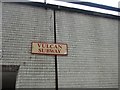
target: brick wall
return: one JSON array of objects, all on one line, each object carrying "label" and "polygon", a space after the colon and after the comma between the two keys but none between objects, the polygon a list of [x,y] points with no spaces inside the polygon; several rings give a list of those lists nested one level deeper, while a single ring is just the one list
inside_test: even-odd
[{"label": "brick wall", "polygon": [[0,1],[0,43],[1,41],[0,46],[0,57],[1,59],[2,49],[2,3]]},{"label": "brick wall", "polygon": [[2,6],[3,11],[2,16],[3,14],[3,24],[2,31],[3,35],[2,42],[3,58],[2,63],[6,65],[20,65],[20,69],[19,69],[17,81],[16,86],[18,88],[55,88],[55,73],[54,56],[36,55],[31,54],[31,42],[37,41],[48,42],[54,42],[53,27],[53,11],[48,9],[48,10],[43,9],[38,7],[23,5],[12,3],[3,3],[3,8]]},{"label": "brick wall", "polygon": [[58,57],[58,62],[59,88],[117,88],[118,86],[118,24],[117,20],[113,20],[111,19],[94,16],[87,15],[78,13],[70,12],[58,11],[56,15],[57,20],[57,42],[64,42],[68,44],[68,56],[62,57]]},{"label": "brick wall", "polygon": [[[68,43],[68,56],[58,56],[58,87],[61,88],[118,88],[118,24],[117,20],[99,17],[95,16],[72,12],[62,11],[57,11],[56,16],[57,42],[62,43]],[[55,62],[54,56],[39,55],[35,55],[31,54],[31,42],[35,41],[50,42],[54,42],[54,39],[53,10],[45,9],[38,7],[26,5],[11,3],[3,3],[2,10],[3,19],[2,20],[2,64],[7,65],[20,65],[20,69],[18,73],[16,88],[55,88]]]},{"label": "brick wall", "polygon": [[[2,60],[2,5],[1,0],[0,1],[0,71],[3,71],[2,70],[2,65],[1,67],[2,62],[1,58]],[[2,73],[0,72],[0,90],[2,87]]]}]

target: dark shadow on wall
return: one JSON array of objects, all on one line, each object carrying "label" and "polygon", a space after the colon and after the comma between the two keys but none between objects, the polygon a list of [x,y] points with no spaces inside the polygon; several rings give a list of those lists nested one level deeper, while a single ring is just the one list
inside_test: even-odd
[{"label": "dark shadow on wall", "polygon": [[19,66],[15,65],[2,65],[2,90],[15,90],[16,80],[18,72]]}]

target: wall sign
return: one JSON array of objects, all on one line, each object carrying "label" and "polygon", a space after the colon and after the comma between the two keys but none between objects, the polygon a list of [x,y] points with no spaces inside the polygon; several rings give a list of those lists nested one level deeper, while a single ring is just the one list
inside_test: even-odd
[{"label": "wall sign", "polygon": [[67,55],[68,51],[67,48],[68,50],[67,44],[61,44],[57,43],[59,44],[49,43],[36,42],[32,42],[32,54],[40,54],[53,55]]}]

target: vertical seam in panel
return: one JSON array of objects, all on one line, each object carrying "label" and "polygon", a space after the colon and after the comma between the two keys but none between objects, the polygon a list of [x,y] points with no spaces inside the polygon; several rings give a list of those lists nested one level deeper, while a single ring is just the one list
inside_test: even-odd
[{"label": "vertical seam in panel", "polygon": [[[56,90],[58,90],[58,77],[57,64],[57,55],[55,55],[55,78],[56,86]],[[54,43],[56,43],[56,13],[54,8]]]}]

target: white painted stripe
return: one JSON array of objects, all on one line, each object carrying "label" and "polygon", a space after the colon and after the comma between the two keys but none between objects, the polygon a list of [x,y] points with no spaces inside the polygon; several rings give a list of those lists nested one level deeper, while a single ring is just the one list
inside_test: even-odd
[{"label": "white painted stripe", "polygon": [[66,2],[58,1],[51,0],[47,0],[46,3],[49,4],[57,5],[62,6],[73,8],[85,10],[97,12],[107,14],[115,15],[116,16],[120,16],[117,11],[113,11],[99,8],[93,7],[82,5],[75,4]]},{"label": "white painted stripe", "polygon": [[118,16],[120,16],[120,12],[119,14],[117,11],[108,10],[99,8],[93,7],[82,5],[75,4],[61,1],[49,0],[2,0],[2,2],[38,2],[42,3],[47,2],[45,3],[55,5],[62,6],[72,8],[80,9],[84,10],[97,12],[107,14]]},{"label": "white painted stripe", "polygon": [[29,2],[29,0],[1,0],[1,2]]},{"label": "white painted stripe", "polygon": [[57,0],[55,1],[59,1],[72,2],[89,2],[98,4],[105,5],[118,8],[118,4],[120,0]]},{"label": "white painted stripe", "polygon": [[30,0],[28,1],[34,2],[38,2],[43,3],[47,1],[45,0]]}]

